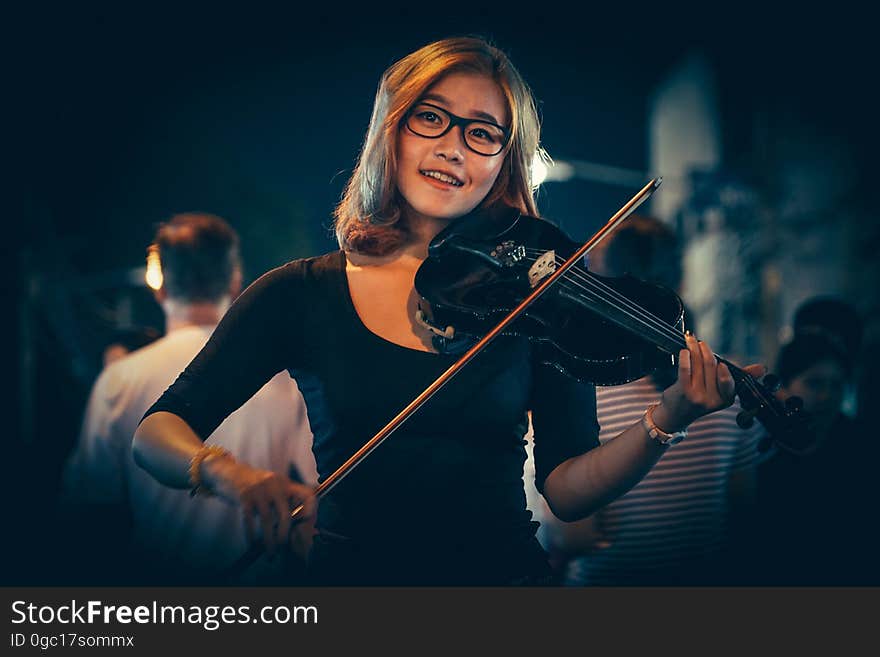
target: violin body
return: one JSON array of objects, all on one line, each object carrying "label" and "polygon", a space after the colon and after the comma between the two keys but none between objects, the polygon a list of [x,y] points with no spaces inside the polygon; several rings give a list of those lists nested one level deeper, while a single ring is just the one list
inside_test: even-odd
[{"label": "violin body", "polygon": [[[445,332],[448,337],[438,335],[434,344],[440,351],[455,351],[450,345],[470,345],[494,326],[530,293],[543,274],[552,273],[554,261],[566,261],[580,246],[551,222],[509,210],[492,214],[476,212],[458,219],[436,236],[429,247],[429,256],[417,272],[415,286],[422,299],[422,308],[436,332]],[[680,347],[671,340],[667,351],[638,334],[639,324],[626,309],[624,301],[616,302],[614,293],[645,310],[682,335],[684,309],[680,298],[669,289],[626,276],[611,278],[591,273],[584,263],[574,265],[567,280],[556,285],[530,305],[503,334],[529,337],[535,346],[537,358],[580,381],[601,385],[615,385],[630,382],[669,364]]]}]

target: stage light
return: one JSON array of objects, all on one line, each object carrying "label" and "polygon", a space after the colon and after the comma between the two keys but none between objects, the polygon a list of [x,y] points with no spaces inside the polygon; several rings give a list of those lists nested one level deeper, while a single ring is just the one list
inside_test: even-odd
[{"label": "stage light", "polygon": [[152,290],[159,290],[163,282],[163,277],[158,248],[156,245],[151,245],[148,250],[146,271],[145,276],[145,282]]},{"label": "stage light", "polygon": [[545,182],[563,182],[576,177],[575,166],[571,163],[564,161],[552,159],[545,153],[536,153],[533,159],[531,170],[532,187],[536,188]]}]

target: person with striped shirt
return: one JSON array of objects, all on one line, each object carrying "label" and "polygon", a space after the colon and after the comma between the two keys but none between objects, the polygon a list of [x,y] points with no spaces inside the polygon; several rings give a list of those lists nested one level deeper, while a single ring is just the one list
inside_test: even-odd
[{"label": "person with striped shirt", "polygon": [[[758,422],[745,432],[736,423],[737,405],[697,420],[689,426],[686,439],[666,452],[647,476],[630,491],[585,520],[548,530],[559,550],[572,555],[565,565],[562,577],[565,585],[691,585],[735,583],[737,555],[730,553],[732,523],[737,525],[736,516],[747,509],[753,494],[754,470],[758,457],[757,445],[763,433]],[[605,442],[643,413],[646,404],[655,403],[662,392],[649,376],[627,385],[597,388],[601,443]]]},{"label": "person with striped shirt", "polygon": [[[757,446],[764,433],[759,423],[744,431],[736,424],[737,404],[691,423],[685,440],[667,450],[649,473],[633,489],[582,521],[567,524],[555,518],[543,504],[538,511],[543,527],[540,536],[553,557],[563,585],[691,585],[732,583],[736,580],[735,555],[731,554],[731,525],[739,525],[754,497],[755,467],[759,457]],[[643,215],[634,217],[609,237],[590,268],[607,276],[630,275],[678,290],[681,282],[680,254],[675,234],[658,219]],[[658,401],[675,369],[671,367],[628,384],[597,388],[597,404],[601,443],[605,443],[642,416],[646,407]]]}]

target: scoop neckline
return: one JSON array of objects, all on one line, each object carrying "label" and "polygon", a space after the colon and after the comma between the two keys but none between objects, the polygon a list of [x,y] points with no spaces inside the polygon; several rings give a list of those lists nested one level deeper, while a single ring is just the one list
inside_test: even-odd
[{"label": "scoop neckline", "polygon": [[397,343],[387,339],[376,333],[366,326],[357,311],[352,298],[346,269],[347,259],[344,251],[340,249],[337,263],[339,278],[339,283],[344,299],[344,304],[359,330],[372,338],[376,342],[408,353],[423,354],[433,358],[448,356],[437,351],[431,351],[411,348]]}]

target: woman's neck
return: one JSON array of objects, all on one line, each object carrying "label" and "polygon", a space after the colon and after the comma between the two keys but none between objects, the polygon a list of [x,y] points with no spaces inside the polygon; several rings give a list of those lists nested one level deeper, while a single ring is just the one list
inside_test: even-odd
[{"label": "woman's neck", "polygon": [[349,266],[358,267],[403,267],[409,269],[418,268],[427,256],[427,246],[407,243],[387,254],[381,255],[373,255],[360,253],[348,250],[345,255]]},{"label": "woman's neck", "polygon": [[451,220],[431,217],[420,214],[409,208],[404,208],[404,219],[409,237],[407,243],[403,245],[401,251],[423,260],[427,258],[428,247],[435,236],[448,226]]}]

